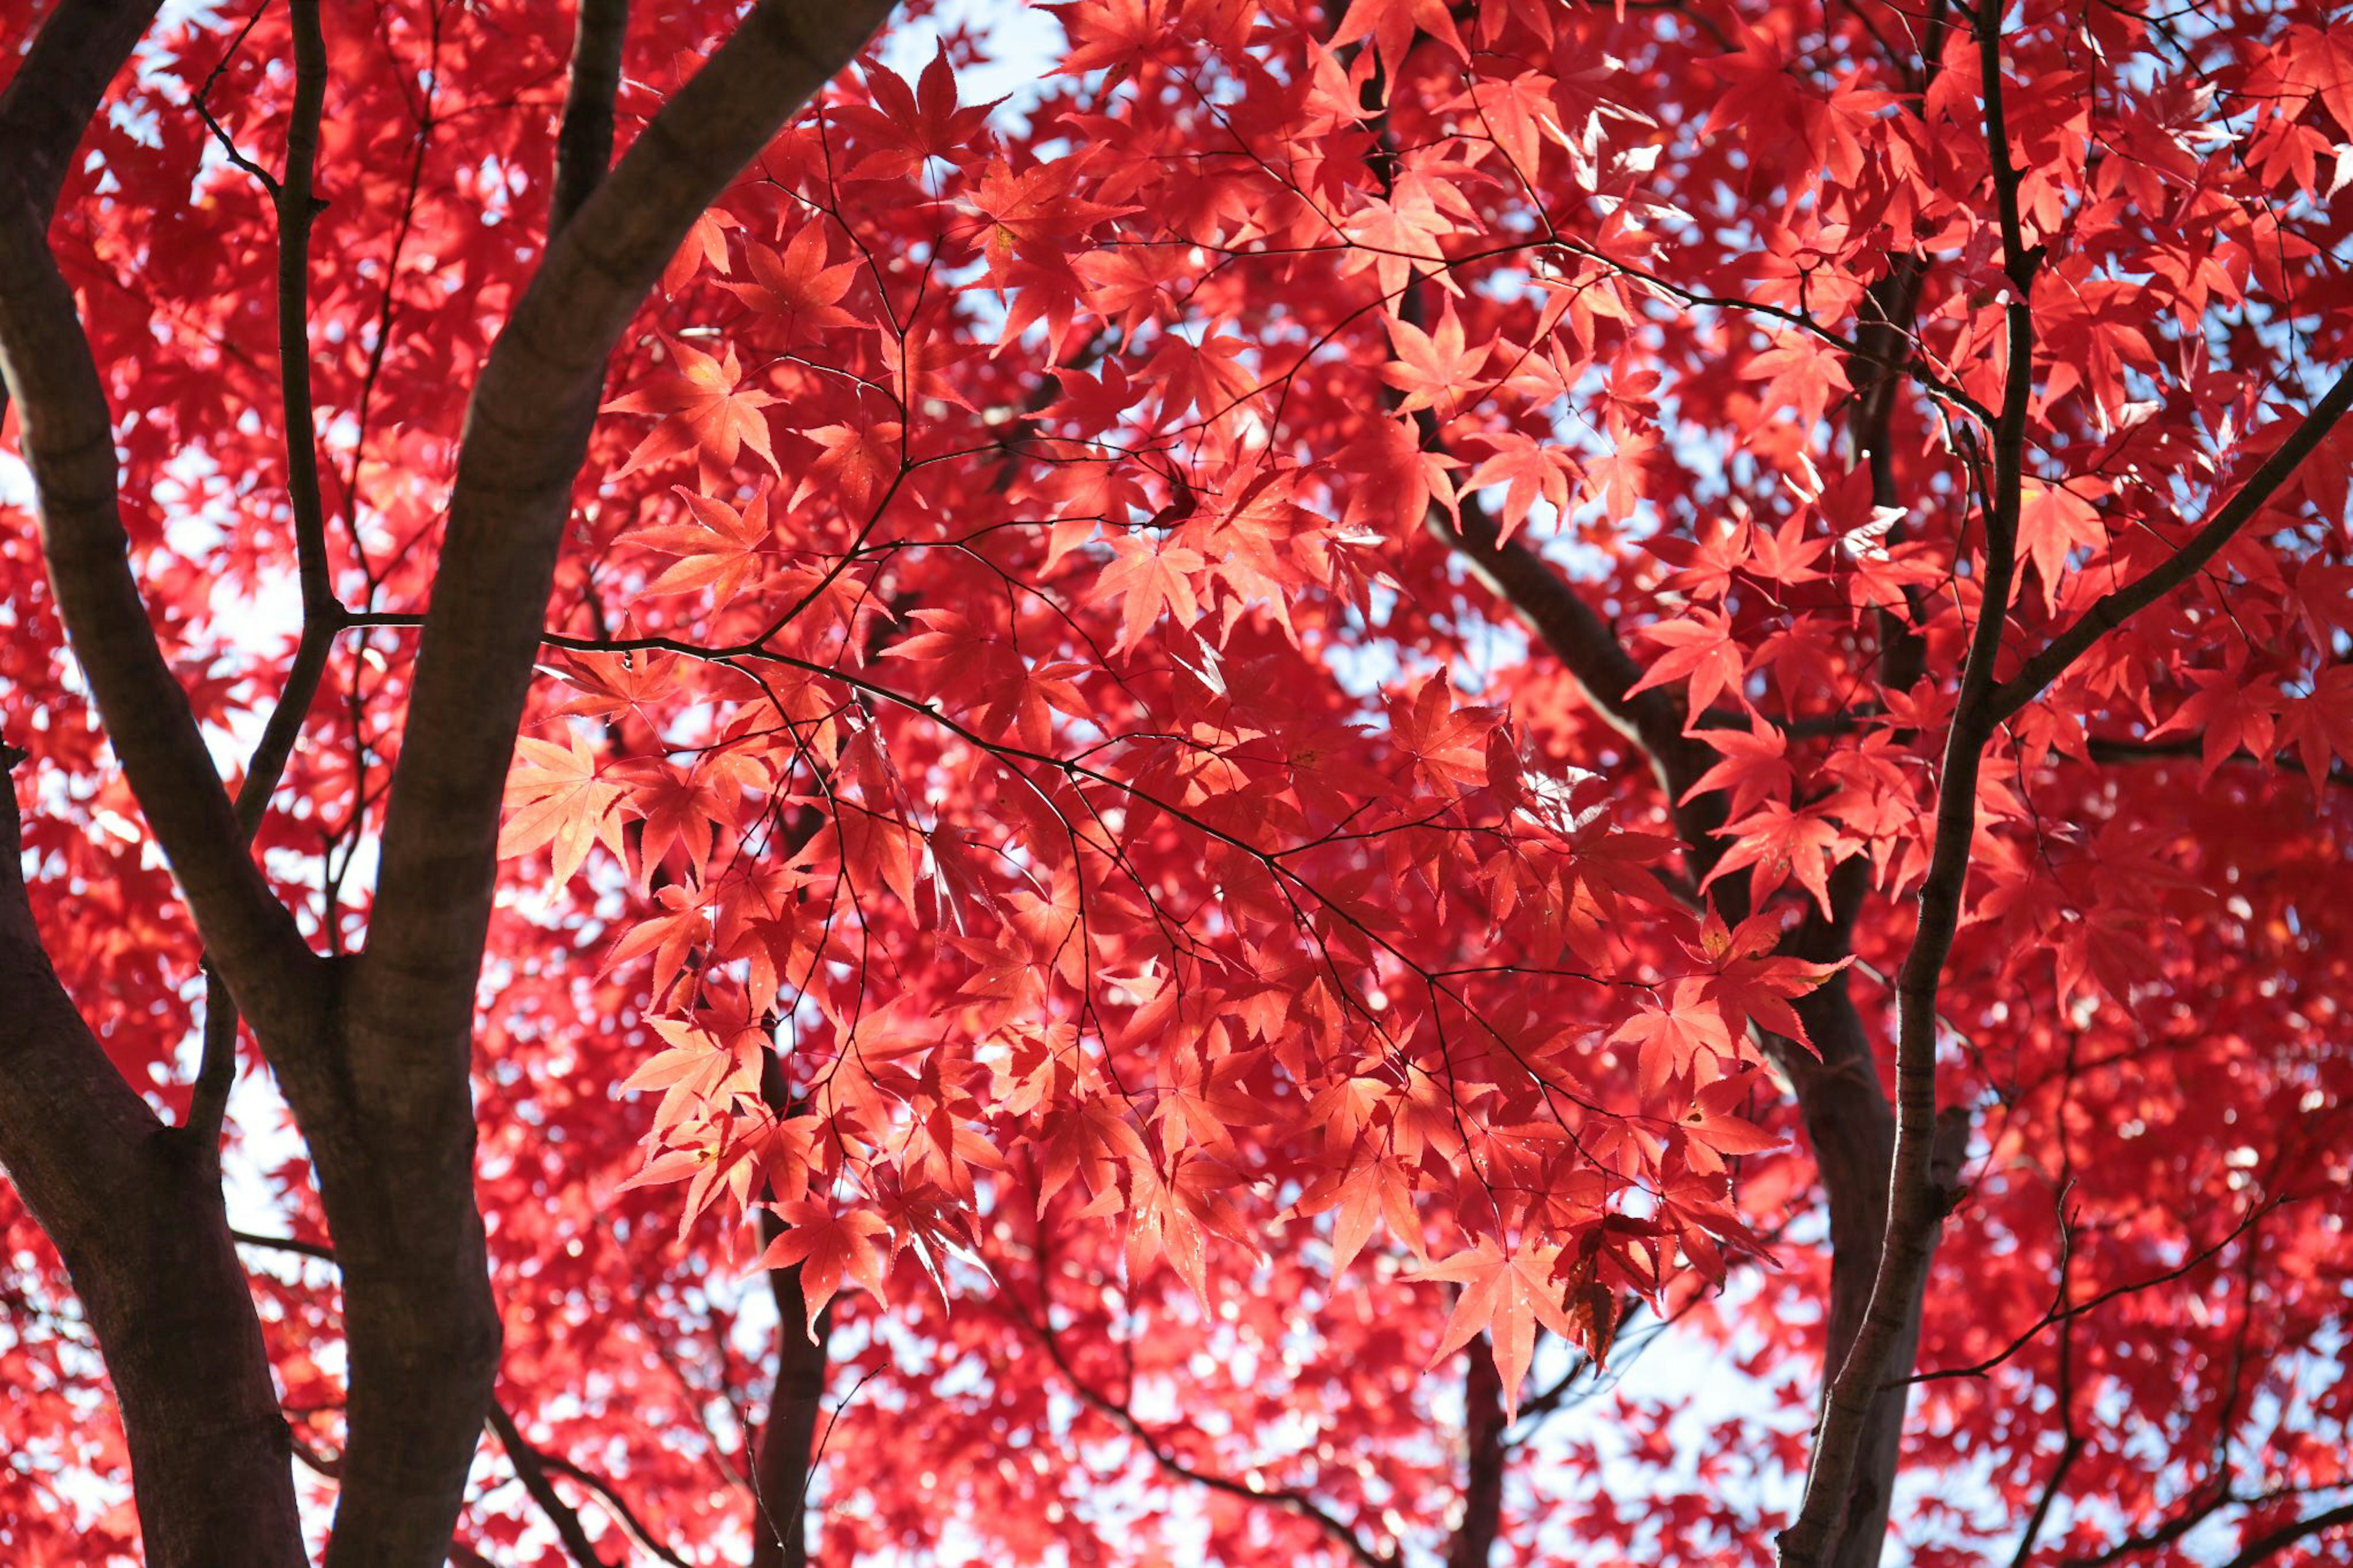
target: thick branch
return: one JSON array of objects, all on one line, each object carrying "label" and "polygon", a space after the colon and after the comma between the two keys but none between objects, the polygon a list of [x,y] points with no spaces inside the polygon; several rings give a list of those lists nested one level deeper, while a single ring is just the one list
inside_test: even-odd
[{"label": "thick branch", "polygon": [[[435,1050],[462,1052],[494,879],[498,810],[572,495],[611,347],[691,224],[732,178],[866,41],[888,14],[888,0],[761,0],[712,59],[675,95],[556,239],[485,365],[470,407],[445,544],[416,668],[410,724],[393,786],[383,842],[380,889],[359,984],[363,1014]],[[373,1086],[399,1098],[417,1064],[404,1052]]]},{"label": "thick branch", "polygon": [[0,1163],[63,1258],[96,1334],[123,1416],[147,1560],[157,1568],[230,1563],[298,1568],[304,1561],[285,1436],[259,1326],[203,1151],[163,1124],[113,1068],[59,983],[39,940],[22,875],[22,846],[13,792],[0,809]]},{"label": "thick branch", "polygon": [[59,609],[113,747],[183,889],[206,947],[248,1009],[285,1021],[299,1017],[315,999],[316,965],[290,913],[277,900],[249,854],[183,689],[160,651],[130,565],[117,495],[117,462],[108,404],[70,289],[46,246],[47,207],[20,166],[0,175],[0,369],[18,404],[23,451],[33,476],[45,549]]},{"label": "thick branch", "polygon": [[614,136],[614,106],[618,88],[628,21],[628,0],[579,0],[567,99],[558,138],[550,220],[550,235],[560,234],[605,177],[609,167]]},{"label": "thick branch", "polygon": [[445,542],[413,679],[409,712],[380,845],[381,876],[367,941],[339,1001],[343,1047],[333,1078],[284,1077],[289,1097],[311,1140],[345,1280],[352,1373],[347,1466],[328,1568],[434,1568],[445,1552],[498,1364],[500,1332],[472,1187],[473,1121],[469,1081],[474,997],[497,872],[495,844],[503,784],[529,686],[553,575],[611,348],[693,222],[793,114],[861,47],[888,13],[886,0],[760,0],[711,59],[678,91],[558,236],[489,355],[469,405]]},{"label": "thick branch", "polygon": [[13,168],[0,177],[0,185],[10,184],[36,211],[46,216],[56,202],[75,150],[92,120],[105,92],[161,7],[161,0],[65,0],[45,23],[0,99],[0,144]]}]

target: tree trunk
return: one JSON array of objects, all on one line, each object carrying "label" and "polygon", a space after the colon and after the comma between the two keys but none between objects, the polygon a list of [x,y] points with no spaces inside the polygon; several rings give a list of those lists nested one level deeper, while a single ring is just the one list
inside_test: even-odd
[{"label": "tree trunk", "polygon": [[767,1421],[762,1432],[754,1465],[754,1568],[804,1568],[807,1560],[807,1497],[814,1461],[813,1444],[828,1370],[830,1306],[818,1317],[813,1339],[806,1326],[806,1302],[797,1265],[770,1271],[769,1279],[779,1316],[776,1370]]},{"label": "tree trunk", "polygon": [[[490,1407],[501,1348],[501,1327],[491,1289],[484,1233],[472,1193],[474,1129],[468,1079],[453,1071],[417,1072],[442,1092],[399,1101],[366,1084],[336,1085],[280,1072],[307,1138],[342,1275],[350,1370],[345,1462],[326,1568],[426,1568],[445,1559],[474,1451]],[[336,1061],[369,1058],[337,1043]]]},{"label": "tree trunk", "polygon": [[13,797],[0,812],[0,1163],[60,1253],[99,1341],[122,1412],[147,1561],[154,1568],[301,1568],[305,1561],[290,1475],[290,1449],[251,1298],[220,1204],[217,1168],[209,1146],[164,1124],[110,1063],[58,978],[38,939],[21,875],[21,841]]},{"label": "tree trunk", "polygon": [[[1875,1281],[1887,1216],[1895,1127],[1894,1110],[1879,1079],[1873,1054],[1842,970],[1795,1005],[1822,1058],[1818,1066],[1799,1061],[1796,1075],[1799,1103],[1828,1201],[1832,1261],[1825,1337],[1823,1396],[1858,1335]],[[1870,1408],[1855,1476],[1828,1560],[1833,1568],[1877,1568],[1883,1549],[1909,1394],[1908,1384],[1880,1392]],[[1926,1280],[1911,1297],[1894,1359],[1894,1377],[1909,1375],[1916,1354]]]},{"label": "tree trunk", "polygon": [[1464,1387],[1466,1468],[1462,1515],[1450,1549],[1449,1568],[1487,1568],[1502,1523],[1503,1493],[1508,1460],[1504,1439],[1508,1426],[1502,1385],[1488,1335],[1475,1336],[1465,1348],[1466,1362]]}]

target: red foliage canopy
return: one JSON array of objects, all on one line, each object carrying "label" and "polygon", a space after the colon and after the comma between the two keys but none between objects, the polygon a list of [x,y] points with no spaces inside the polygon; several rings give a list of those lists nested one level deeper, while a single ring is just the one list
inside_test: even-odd
[{"label": "red foliage canopy", "polygon": [[[798,1547],[756,1434],[797,1399],[815,1544],[828,1562],[1876,1562],[1889,1517],[1913,1563],[2340,1560],[2348,1475],[2353,783],[2353,16],[2314,0],[2073,4],[1078,0],[943,20],[918,3],[702,213],[617,345],[576,482],[512,774],[474,1030],[475,1185],[504,1333],[495,1428],[459,1515],[459,1562],[728,1561]],[[472,393],[547,244],[575,20],[554,6],[374,0],[331,5],[307,63],[301,5],[183,13],[142,42],[66,171],[50,236],[111,406],[131,559],[170,668],[235,781],[311,637],[322,664],[254,847],[314,951],[358,954],[461,452],[518,411]],[[174,1121],[188,1116],[206,1011],[200,938],[58,619],[28,472],[0,456],[0,721],[17,745],[29,906],[62,981],[121,1073]],[[28,1563],[129,1556],[139,1535],[91,1333],[33,1218],[11,1207],[0,1358],[0,1554]],[[323,1503],[344,1444],[343,1309],[309,1156],[253,1056],[228,1117],[233,1219],[321,1254],[248,1249],[278,1393]],[[611,122],[624,150],[738,22],[717,0],[661,0],[629,15]],[[49,6],[0,3],[7,71]]]}]

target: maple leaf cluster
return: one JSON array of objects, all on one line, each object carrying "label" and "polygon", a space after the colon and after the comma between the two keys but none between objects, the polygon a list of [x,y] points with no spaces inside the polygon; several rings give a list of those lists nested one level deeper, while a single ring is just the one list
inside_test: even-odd
[{"label": "maple leaf cluster", "polygon": [[[1974,637],[1994,616],[2000,681],[2079,626],[2101,634],[2004,717],[1957,819],[1968,861],[1935,1016],[1931,1091],[1970,1128],[1918,1331],[1918,1392],[1906,1462],[1982,1490],[1899,1521],[1919,1564],[2061,1555],[2178,1562],[2192,1509],[2257,1540],[2293,1500],[2348,1488],[2347,870],[2353,739],[2353,436],[2325,429],[2200,574],[2126,617],[2109,595],[2166,565],[2273,456],[2353,352],[2344,171],[2353,167],[2353,22],[2325,5],[2216,4],[2196,25],[2115,5],[1564,5],[1550,0],[1072,0],[1050,76],[998,103],[966,89],[992,44],[956,25],[836,82],[706,213],[621,345],[588,449],[513,772],[475,1056],[480,1194],[508,1336],[503,1387],[536,1443],[588,1457],[676,1540],[736,1550],[766,1357],[742,1282],[791,1275],[788,1334],[829,1346],[839,1404],[813,1492],[829,1559],[874,1561],[957,1531],[1015,1561],[1155,1562],[1123,1531],[1193,1510],[1215,1562],[1374,1561],[1447,1552],[1470,1467],[1541,1449],[1497,1530],[1520,1560],[1763,1561],[1806,1455],[1852,1203],[1883,1221],[1887,1162],[1852,1169],[1826,1129],[1892,1139],[1893,1041]],[[471,382],[544,223],[543,143],[571,26],[551,10],[392,0],[331,20],[311,367],[335,585],[353,614],[258,849],[323,951],[353,946]],[[276,686],[242,606],[282,602],[293,546],[271,339],[268,194],[220,152],[283,138],[285,22],[182,19],[101,117],[58,232],[121,417],[126,528],[168,652],[210,731],[242,734]],[[54,777],[26,832],[36,909],[67,984],[132,1081],[179,1104],[199,953],[65,653],[26,508],[0,509],[0,709]],[[92,1509],[59,1477],[128,1473],[71,1321],[23,1312],[5,1331],[0,1526],[131,1550],[128,1504]],[[297,1438],[332,1451],[342,1398],[330,1276],[297,1259],[257,1276]],[[1736,1370],[1770,1413],[1693,1433],[1672,1398],[1621,1388],[1599,1421],[1566,1414],[1665,1332]],[[616,114],[626,144],[734,18],[696,0],[632,31]],[[462,1535],[486,1561],[537,1561],[526,1487],[470,1494]],[[294,1234],[320,1226],[304,1160],[250,1132],[248,1155]],[[61,1274],[13,1211],[7,1300],[59,1300]],[[2025,455],[2014,519],[1997,518],[2003,440]],[[2023,588],[1987,605],[1997,526]]]}]

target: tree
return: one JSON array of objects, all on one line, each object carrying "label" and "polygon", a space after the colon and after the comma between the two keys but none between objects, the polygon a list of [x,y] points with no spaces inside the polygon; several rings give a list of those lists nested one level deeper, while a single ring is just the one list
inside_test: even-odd
[{"label": "tree", "polygon": [[[1880,1561],[1894,1521],[1914,1562],[2319,1562],[2353,1515],[2343,1310],[2352,1269],[2340,914],[2353,720],[2344,179],[2353,151],[2342,7],[2012,5],[1081,0],[1057,8],[1059,69],[1007,102],[975,101],[968,74],[1002,40],[902,8],[936,47],[859,56],[887,6],[271,5],[163,22],[135,0],[15,10],[0,123],[0,362],[13,402],[5,718],[25,826],[6,906],[0,1158],[13,1181],[5,1539],[25,1560],[303,1561],[291,1448],[335,1508],[329,1563],[791,1561],[921,1556],[1247,1562]],[[1753,1399],[1617,1382],[1654,1344],[1721,1356]],[[268,1234],[229,1229],[223,1172],[278,1213]]]}]

